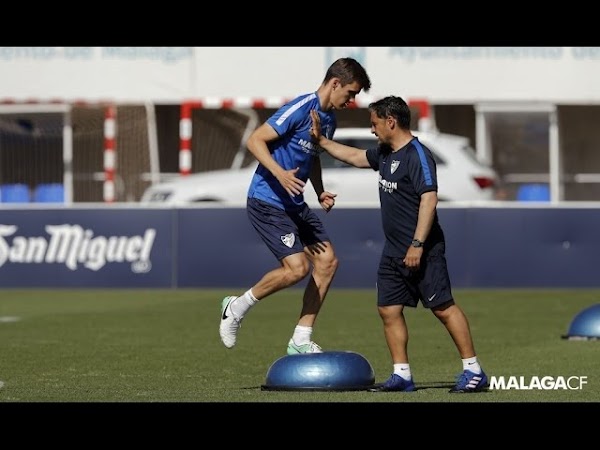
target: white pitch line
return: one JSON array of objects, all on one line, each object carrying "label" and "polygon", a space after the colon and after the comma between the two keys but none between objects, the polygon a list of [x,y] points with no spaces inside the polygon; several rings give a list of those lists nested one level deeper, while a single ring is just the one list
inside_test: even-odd
[{"label": "white pitch line", "polygon": [[20,317],[12,316],[0,316],[0,323],[8,323],[20,321],[21,319]]}]

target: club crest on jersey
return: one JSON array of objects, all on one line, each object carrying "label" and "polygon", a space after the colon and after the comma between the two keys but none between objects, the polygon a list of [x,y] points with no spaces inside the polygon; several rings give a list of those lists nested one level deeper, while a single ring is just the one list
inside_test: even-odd
[{"label": "club crest on jersey", "polygon": [[393,160],[395,161],[392,161],[390,169],[391,169],[391,173],[394,173],[397,169],[400,163],[401,162],[397,160]]},{"label": "club crest on jersey", "polygon": [[295,242],[295,236],[293,233],[289,233],[280,237],[283,244],[287,246],[288,248],[292,248]]}]

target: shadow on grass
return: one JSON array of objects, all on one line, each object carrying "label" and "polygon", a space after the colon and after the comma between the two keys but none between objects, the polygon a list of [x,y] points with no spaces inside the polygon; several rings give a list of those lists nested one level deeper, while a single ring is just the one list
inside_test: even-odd
[{"label": "shadow on grass", "polygon": [[416,387],[416,390],[431,389],[449,389],[451,388],[456,384],[453,382],[433,381],[435,382],[423,383],[415,383]]},{"label": "shadow on grass", "polygon": [[[368,391],[374,388],[380,387],[383,383],[377,383],[367,386],[362,386],[346,388],[338,388],[325,386],[321,387],[309,387],[287,386],[274,386],[274,387],[265,385],[241,387],[242,390],[256,390],[279,391],[329,391],[333,392],[338,391],[344,392],[357,391]],[[416,391],[430,389],[451,389],[455,384],[451,382],[435,381],[433,382],[416,384]]]},{"label": "shadow on grass", "polygon": [[[287,386],[273,386],[264,385],[240,387],[241,390],[279,391],[296,392],[340,392],[363,391],[369,391],[372,389],[382,386],[383,383],[377,383],[367,386],[361,386],[345,388],[338,388],[325,386],[323,387],[309,387]],[[417,383],[415,391],[434,389],[442,389],[449,390],[456,384],[452,382],[442,381],[432,381],[434,382],[422,383]],[[489,392],[489,388],[487,388],[477,392],[480,393]],[[380,391],[379,392],[388,393],[391,391]],[[378,393],[378,391],[372,391],[370,392]]]}]

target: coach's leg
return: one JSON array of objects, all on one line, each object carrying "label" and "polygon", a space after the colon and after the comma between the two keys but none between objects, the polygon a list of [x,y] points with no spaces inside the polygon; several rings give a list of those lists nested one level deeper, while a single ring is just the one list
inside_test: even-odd
[{"label": "coach's leg", "polygon": [[445,326],[454,342],[457,349],[462,359],[475,357],[476,356],[469,324],[466,316],[461,308],[452,301],[431,309],[433,313],[441,322]]},{"label": "coach's leg", "polygon": [[408,331],[403,311],[403,305],[391,305],[389,306],[378,307],[379,314],[382,320],[384,335],[390,354],[393,364],[409,364],[407,348],[408,342]]},{"label": "coach's leg", "polygon": [[488,385],[488,378],[481,366],[475,351],[469,324],[466,316],[460,307],[452,301],[431,309],[435,315],[445,326],[452,338],[454,342],[462,360],[463,372],[449,392],[454,393],[477,392],[485,389]]}]

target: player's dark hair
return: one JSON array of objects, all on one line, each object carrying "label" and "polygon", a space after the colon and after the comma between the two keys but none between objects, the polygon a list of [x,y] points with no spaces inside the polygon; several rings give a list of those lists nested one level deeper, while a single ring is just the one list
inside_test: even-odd
[{"label": "player's dark hair", "polygon": [[348,58],[341,58],[332,63],[327,71],[323,82],[324,84],[333,78],[339,78],[342,85],[343,86],[356,81],[360,84],[364,92],[368,92],[371,86],[371,81],[364,67],[355,59],[347,57]]},{"label": "player's dark hair", "polygon": [[395,118],[401,128],[405,130],[410,130],[411,120],[411,112],[409,106],[401,97],[393,96],[387,96],[368,105],[368,110],[375,113],[378,118],[386,118],[390,116]]}]

